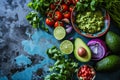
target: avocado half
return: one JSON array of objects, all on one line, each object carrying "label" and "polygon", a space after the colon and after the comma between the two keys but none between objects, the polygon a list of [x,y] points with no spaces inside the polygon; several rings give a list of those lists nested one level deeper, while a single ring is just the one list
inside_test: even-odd
[{"label": "avocado half", "polygon": [[[90,61],[91,57],[91,50],[90,49],[82,39],[78,38],[75,39],[74,48],[75,46],[74,51],[74,55],[76,58],[78,60],[82,62],[86,62]],[[86,56],[83,57],[79,56],[78,51],[78,50],[81,46],[82,47],[86,50],[87,55],[86,53]]]}]

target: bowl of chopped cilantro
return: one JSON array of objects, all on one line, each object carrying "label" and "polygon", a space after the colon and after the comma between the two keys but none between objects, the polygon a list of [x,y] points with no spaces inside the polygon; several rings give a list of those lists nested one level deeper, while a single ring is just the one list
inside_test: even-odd
[{"label": "bowl of chopped cilantro", "polygon": [[71,22],[73,27],[76,32],[83,36],[90,38],[95,38],[103,36],[108,30],[110,25],[110,17],[106,10],[102,8],[100,9],[95,10],[95,11],[88,10],[81,12],[83,11],[78,11],[74,10],[76,9],[75,7],[71,14]]}]

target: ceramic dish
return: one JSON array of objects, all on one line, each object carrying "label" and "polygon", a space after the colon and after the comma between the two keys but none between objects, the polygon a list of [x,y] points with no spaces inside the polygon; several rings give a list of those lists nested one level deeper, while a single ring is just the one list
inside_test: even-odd
[{"label": "ceramic dish", "polygon": [[93,67],[89,65],[81,65],[78,70],[77,75],[78,80],[94,80],[96,76],[96,73]]},{"label": "ceramic dish", "polygon": [[102,9],[101,10],[104,17],[104,25],[101,31],[97,32],[93,34],[88,33],[84,32],[78,28],[76,24],[75,23],[75,14],[77,14],[75,11],[75,7],[71,14],[71,22],[73,27],[76,32],[83,36],[90,38],[95,38],[103,36],[108,30],[110,25],[110,17],[108,13],[107,14],[106,10]]}]

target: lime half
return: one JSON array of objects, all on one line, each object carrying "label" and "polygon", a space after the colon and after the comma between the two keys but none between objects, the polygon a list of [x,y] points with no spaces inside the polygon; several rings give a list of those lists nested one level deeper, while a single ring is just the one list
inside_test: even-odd
[{"label": "lime half", "polygon": [[61,42],[60,47],[60,51],[65,54],[71,54],[73,51],[73,43],[72,42],[68,40],[63,40],[65,41]]},{"label": "lime half", "polygon": [[55,28],[53,33],[55,38],[58,40],[61,40],[66,36],[66,32],[64,28],[65,27],[59,26]]}]

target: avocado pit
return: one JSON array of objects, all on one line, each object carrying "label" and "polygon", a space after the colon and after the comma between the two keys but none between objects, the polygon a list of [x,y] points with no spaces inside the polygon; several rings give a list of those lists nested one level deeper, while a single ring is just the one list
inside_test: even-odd
[{"label": "avocado pit", "polygon": [[87,52],[85,48],[81,47],[79,47],[78,50],[78,55],[82,57],[85,57],[87,54]]}]

